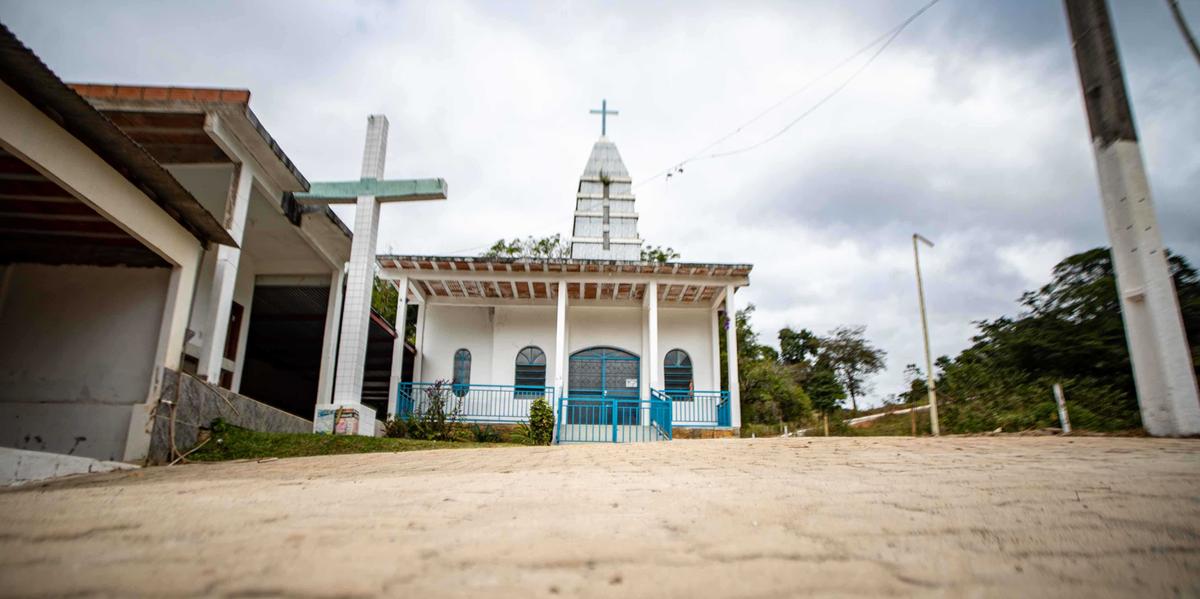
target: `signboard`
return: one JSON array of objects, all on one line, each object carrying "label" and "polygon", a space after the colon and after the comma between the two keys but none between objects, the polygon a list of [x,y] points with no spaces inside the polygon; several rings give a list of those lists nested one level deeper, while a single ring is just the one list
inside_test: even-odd
[{"label": "signboard", "polygon": [[625,388],[638,388],[638,379],[634,378],[625,378]]},{"label": "signboard", "polygon": [[360,416],[359,411],[352,408],[342,407],[330,407],[317,409],[314,429],[318,433],[344,435],[358,435]]}]

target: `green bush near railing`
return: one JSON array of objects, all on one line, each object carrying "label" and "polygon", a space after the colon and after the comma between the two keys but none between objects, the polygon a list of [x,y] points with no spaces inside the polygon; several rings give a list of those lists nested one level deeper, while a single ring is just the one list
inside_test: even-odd
[{"label": "green bush near railing", "polygon": [[406,438],[426,440],[451,441],[457,440],[459,435],[460,403],[450,394],[450,385],[445,381],[438,381],[422,390],[425,396],[424,401],[418,402],[410,415],[404,418],[395,418],[385,423],[385,431],[388,437]]},{"label": "green bush near railing", "polygon": [[544,397],[537,397],[530,406],[530,419],[529,423],[530,439],[535,445],[549,445],[553,439],[554,419],[553,409]]}]

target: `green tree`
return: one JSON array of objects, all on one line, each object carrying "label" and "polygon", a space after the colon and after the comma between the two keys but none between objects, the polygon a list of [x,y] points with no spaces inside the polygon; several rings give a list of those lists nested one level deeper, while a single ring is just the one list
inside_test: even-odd
[{"label": "green tree", "polygon": [[[996,429],[1015,430],[1058,425],[1051,385],[1056,382],[1064,384],[1073,427],[1085,430],[1119,430],[1140,427],[1140,418],[1110,253],[1107,248],[1096,248],[1067,257],[1054,268],[1050,282],[1039,289],[1022,294],[1018,316],[976,322],[979,331],[968,348],[952,359],[938,359],[939,414],[943,428],[954,433]],[[1196,349],[1200,342],[1200,278],[1185,258],[1168,253],[1168,261],[1177,291],[1194,361],[1199,366]]]},{"label": "green tree", "polygon": [[641,249],[641,260],[644,262],[649,262],[666,263],[676,259],[680,258],[680,254],[672,248],[664,246],[646,246]]},{"label": "green tree", "polygon": [[857,399],[870,389],[867,378],[885,367],[886,352],[871,345],[865,338],[866,326],[842,326],[834,329],[829,336],[821,339],[817,366],[827,368],[831,371],[848,394],[851,401],[852,410],[857,413]]},{"label": "green tree", "polygon": [[375,276],[373,280],[371,307],[376,312],[388,323],[394,323],[399,295],[396,286],[390,282]]},{"label": "green tree", "polygon": [[[777,424],[781,421],[796,422],[807,419],[812,409],[808,396],[803,388],[797,384],[787,365],[781,363],[779,353],[774,348],[760,343],[751,323],[751,319],[756,307],[751,304],[736,313],[734,320],[738,349],[738,370],[743,422],[748,423]],[[720,339],[722,361],[728,360],[724,334]],[[729,384],[723,370],[722,375],[723,386]]]},{"label": "green tree", "polygon": [[805,388],[813,409],[825,416],[838,409],[846,396],[846,392],[833,373],[827,369],[820,369],[813,372],[806,383]]},{"label": "green tree", "polygon": [[907,390],[897,395],[901,403],[908,404],[915,404],[926,400],[928,396],[926,379],[924,374],[916,365],[911,363],[905,366],[904,376],[909,386]]},{"label": "green tree", "polygon": [[[559,234],[538,238],[531,236],[524,238],[502,239],[498,240],[481,256],[487,258],[524,258],[541,260],[570,258],[571,249],[569,241]],[[664,246],[647,246],[642,248],[640,257],[642,261],[664,263],[680,258],[680,254],[672,248]]]},{"label": "green tree", "polygon": [[821,339],[807,328],[796,331],[785,327],[779,331],[780,351],[781,358],[785,364],[794,365],[811,365],[816,358],[821,348]]},{"label": "green tree", "polygon": [[512,258],[549,259],[565,259],[570,257],[570,245],[559,233],[551,236],[536,238],[529,236],[524,239],[516,238],[509,240],[501,239],[496,241],[481,257],[490,258]]}]

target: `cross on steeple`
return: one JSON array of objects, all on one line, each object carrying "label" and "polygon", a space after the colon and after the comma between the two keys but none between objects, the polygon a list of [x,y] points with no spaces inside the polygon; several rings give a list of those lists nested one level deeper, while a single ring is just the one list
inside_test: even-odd
[{"label": "cross on steeple", "polygon": [[607,110],[607,99],[602,99],[602,108],[598,110],[596,109],[591,109],[589,114],[600,114],[602,118],[602,136],[606,135],[606,119],[609,114],[616,116],[620,113],[615,110],[611,111]]}]

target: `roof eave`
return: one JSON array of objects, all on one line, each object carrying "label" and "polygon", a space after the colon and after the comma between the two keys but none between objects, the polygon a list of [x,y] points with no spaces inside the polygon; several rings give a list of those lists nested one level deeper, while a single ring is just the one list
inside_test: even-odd
[{"label": "roof eave", "polygon": [[60,79],[28,48],[21,43],[12,32],[0,23],[0,78],[35,107],[68,132],[128,180],[196,238],[203,242],[214,242],[235,247],[236,243],[222,225],[164,168],[144,149]]},{"label": "roof eave", "polygon": [[[151,112],[175,112],[215,114],[225,119],[241,144],[267,172],[267,176],[284,192],[307,192],[310,184],[249,106],[250,91],[238,89],[188,88],[113,85],[90,83],[75,83],[70,85],[84,94],[87,101],[100,110],[137,110]],[[164,98],[137,97],[133,94],[121,95],[122,90],[139,89],[165,90]],[[172,94],[173,91],[212,92],[216,99],[197,99],[181,93]]]}]

